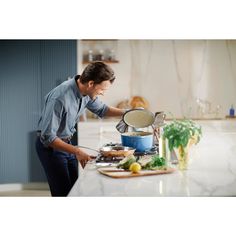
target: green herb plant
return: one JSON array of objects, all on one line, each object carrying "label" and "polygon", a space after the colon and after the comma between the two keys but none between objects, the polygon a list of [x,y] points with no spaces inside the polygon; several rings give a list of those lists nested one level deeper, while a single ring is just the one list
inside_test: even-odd
[{"label": "green herb plant", "polygon": [[167,139],[168,141],[169,150],[173,152],[173,149],[177,149],[177,153],[176,154],[178,153],[177,158],[178,156],[178,166],[180,170],[185,170],[187,169],[189,156],[188,155],[188,150],[191,144],[197,144],[200,140],[202,133],[201,126],[200,126],[192,121],[192,120],[185,119],[183,120],[175,120],[169,124],[165,125],[163,129],[163,140]]},{"label": "green herb plant", "polygon": [[166,168],[166,163],[165,158],[159,156],[159,155],[155,155],[151,157],[149,162],[147,162],[145,166],[142,166],[142,169],[149,170],[154,170],[161,169],[165,170]]},{"label": "green herb plant", "polygon": [[170,152],[171,151],[175,148],[179,148],[181,156],[184,156],[185,149],[189,143],[189,141],[193,141],[193,143],[197,144],[200,140],[202,133],[201,126],[200,126],[191,120],[187,119],[183,119],[185,120],[175,120],[169,124],[165,125],[163,129],[163,138],[169,139],[168,140],[168,144]]}]

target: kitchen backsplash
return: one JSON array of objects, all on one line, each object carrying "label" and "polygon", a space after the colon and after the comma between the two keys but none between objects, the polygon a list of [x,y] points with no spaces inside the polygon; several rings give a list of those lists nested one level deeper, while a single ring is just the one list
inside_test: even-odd
[{"label": "kitchen backsplash", "polygon": [[[134,96],[143,96],[148,102],[151,111],[166,111],[170,117],[171,113],[176,117],[211,118],[218,118],[225,117],[229,112],[231,105],[236,105],[236,40],[118,40],[116,43],[116,56],[120,63],[110,64],[115,71],[117,79],[112,87],[102,99],[108,104],[114,106],[123,101],[128,100]],[[79,48],[78,61],[79,73],[84,67],[82,60],[83,56],[82,53],[83,43],[78,41]]]}]

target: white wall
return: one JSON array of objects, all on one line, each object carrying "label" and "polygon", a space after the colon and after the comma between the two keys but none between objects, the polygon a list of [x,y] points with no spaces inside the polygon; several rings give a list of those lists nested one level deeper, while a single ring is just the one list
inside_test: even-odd
[{"label": "white wall", "polygon": [[[206,114],[214,111],[218,105],[221,117],[226,115],[231,104],[236,105],[236,41],[216,40],[117,40],[115,49],[117,58],[120,62],[116,64],[110,64],[116,74],[117,79],[112,87],[102,99],[109,105],[115,105],[123,99],[136,95],[144,96],[150,102],[150,110],[155,111],[169,111],[173,113],[175,117],[191,116],[192,117],[212,117],[216,116],[215,114]],[[78,41],[79,49],[79,62],[78,68],[83,69],[81,59],[84,42]],[[211,112],[207,107],[207,103],[201,103],[201,110],[198,109],[196,98],[211,102]]]}]

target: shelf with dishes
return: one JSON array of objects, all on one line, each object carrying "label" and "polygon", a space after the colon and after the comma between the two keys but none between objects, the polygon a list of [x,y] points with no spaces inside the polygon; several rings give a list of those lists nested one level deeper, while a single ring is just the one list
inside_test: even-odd
[{"label": "shelf with dishes", "polygon": [[82,51],[82,64],[88,64],[95,61],[101,61],[105,63],[119,63],[119,60],[117,60],[117,53],[118,41],[116,40],[83,40],[81,41]]},{"label": "shelf with dishes", "polygon": [[[111,63],[119,63],[119,61],[117,60],[98,60],[108,64]],[[81,63],[84,64],[88,64],[92,62],[94,61],[92,61],[85,60]]]}]

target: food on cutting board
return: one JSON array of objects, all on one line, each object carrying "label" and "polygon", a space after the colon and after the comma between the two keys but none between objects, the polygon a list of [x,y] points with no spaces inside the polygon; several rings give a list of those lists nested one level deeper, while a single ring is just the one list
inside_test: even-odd
[{"label": "food on cutting board", "polygon": [[139,159],[138,161],[140,164],[142,168],[142,169],[149,170],[159,170],[157,169],[165,170],[167,169],[166,164],[166,162],[164,158],[159,156],[160,155],[155,155],[153,156],[145,156]]},{"label": "food on cutting board", "polygon": [[129,168],[130,171],[134,173],[138,173],[141,169],[141,165],[137,162],[135,162],[131,164]]},{"label": "food on cutting board", "polygon": [[165,170],[167,169],[166,162],[164,158],[159,156],[159,155],[150,156],[146,156],[142,157],[138,160],[137,161],[134,155],[130,155],[126,157],[118,163],[117,168],[120,168],[125,170],[129,170],[136,173],[141,170]]},{"label": "food on cutting board", "polygon": [[135,162],[136,162],[136,159],[134,155],[130,155],[126,157],[118,163],[117,168],[120,168],[125,170],[129,170],[130,165]]}]

